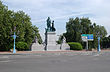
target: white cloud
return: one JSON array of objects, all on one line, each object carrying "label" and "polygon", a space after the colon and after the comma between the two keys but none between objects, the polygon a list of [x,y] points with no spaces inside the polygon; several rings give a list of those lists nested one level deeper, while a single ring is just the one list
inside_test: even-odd
[{"label": "white cloud", "polygon": [[[109,21],[110,13],[109,15],[110,11],[110,1],[108,0],[53,0],[55,1],[51,0],[2,0],[4,4],[6,4],[9,8],[9,9],[17,11],[19,10],[23,10],[24,11],[31,16],[32,20],[32,22],[33,24],[39,26],[43,26],[40,29],[41,32],[45,27],[46,22],[45,24],[45,22],[47,17],[49,16],[56,21],[54,22],[59,24],[56,24],[55,23],[56,27],[56,28],[61,29],[57,31],[61,31],[58,33],[63,33],[61,32],[65,31],[65,27],[64,27],[69,17],[75,17],[80,15],[81,16],[88,17],[86,16],[90,17],[90,20],[91,18],[93,22],[95,22],[100,25],[104,25],[109,33],[110,35],[110,24],[109,26],[110,20]],[[60,25],[61,28],[58,27],[58,25]]]}]

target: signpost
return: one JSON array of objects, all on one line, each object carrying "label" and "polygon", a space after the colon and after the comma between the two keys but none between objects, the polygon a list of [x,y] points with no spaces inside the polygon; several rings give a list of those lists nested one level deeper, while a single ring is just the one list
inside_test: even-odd
[{"label": "signpost", "polygon": [[81,36],[83,41],[93,41],[94,40],[93,35],[93,34],[82,34]]},{"label": "signpost", "polygon": [[88,41],[93,41],[94,40],[93,35],[94,34],[82,34],[81,36],[83,41],[86,42],[86,50],[88,50]]}]

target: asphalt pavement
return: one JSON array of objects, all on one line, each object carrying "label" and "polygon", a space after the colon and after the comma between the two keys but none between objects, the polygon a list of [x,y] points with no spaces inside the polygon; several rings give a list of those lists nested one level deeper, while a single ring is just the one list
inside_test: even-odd
[{"label": "asphalt pavement", "polygon": [[110,52],[64,52],[60,53],[62,52],[59,52],[55,53],[39,53],[29,54],[25,54],[9,55],[11,54],[7,55],[0,55],[0,72],[110,72]]}]

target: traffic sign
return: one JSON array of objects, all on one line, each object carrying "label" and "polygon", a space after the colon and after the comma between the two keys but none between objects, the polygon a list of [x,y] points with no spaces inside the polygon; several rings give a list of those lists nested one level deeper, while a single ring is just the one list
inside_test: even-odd
[{"label": "traffic sign", "polygon": [[94,37],[93,39],[93,34],[82,34],[81,36],[83,41],[93,41]]},{"label": "traffic sign", "polygon": [[93,34],[87,34],[87,37],[89,41],[93,41],[94,37],[93,39]]},{"label": "traffic sign", "polygon": [[82,36],[82,40],[86,42],[87,40],[87,36]]}]

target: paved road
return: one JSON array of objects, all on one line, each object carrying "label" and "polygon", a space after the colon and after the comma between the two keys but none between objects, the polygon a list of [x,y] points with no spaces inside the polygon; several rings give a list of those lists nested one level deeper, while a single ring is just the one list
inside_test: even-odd
[{"label": "paved road", "polygon": [[77,53],[69,54],[71,53],[65,54],[67,53],[63,54],[56,54],[52,55],[51,53],[49,54],[44,55],[46,54],[27,55],[0,55],[0,72],[110,72],[110,53],[106,53],[102,54],[98,53],[93,54],[89,53],[91,54],[81,53]]}]

